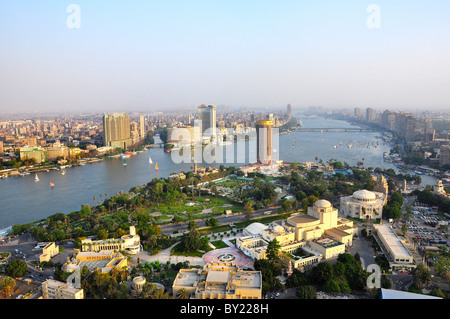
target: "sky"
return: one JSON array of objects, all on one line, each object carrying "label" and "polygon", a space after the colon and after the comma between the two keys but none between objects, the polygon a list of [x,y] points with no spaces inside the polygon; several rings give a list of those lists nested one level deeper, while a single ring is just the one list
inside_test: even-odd
[{"label": "sky", "polygon": [[330,108],[372,107],[378,109],[397,109],[404,110],[435,109],[450,110],[450,0],[415,1],[349,0],[342,1],[330,0],[166,0],[162,1],[120,0],[0,0],[0,112],[147,112],[196,108],[199,104],[214,104],[219,106],[279,108],[291,104],[293,108],[315,106]]}]

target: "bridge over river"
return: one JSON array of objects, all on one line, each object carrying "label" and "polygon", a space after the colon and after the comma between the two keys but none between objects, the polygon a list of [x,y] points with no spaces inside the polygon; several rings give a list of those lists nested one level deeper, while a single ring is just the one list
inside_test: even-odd
[{"label": "bridge over river", "polygon": [[305,132],[376,132],[376,130],[374,129],[364,128],[360,128],[336,127],[313,128],[311,128],[303,127],[301,128],[296,130],[296,131]]}]

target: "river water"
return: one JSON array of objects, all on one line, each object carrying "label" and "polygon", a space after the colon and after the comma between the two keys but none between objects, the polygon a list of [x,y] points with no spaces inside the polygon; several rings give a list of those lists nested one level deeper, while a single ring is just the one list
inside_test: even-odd
[{"label": "river water", "polygon": [[[58,212],[67,213],[80,210],[83,203],[92,205],[97,201],[105,199],[105,193],[109,197],[121,191],[127,192],[132,187],[147,183],[155,177],[167,178],[171,173],[193,171],[193,162],[182,163],[174,162],[172,158],[173,154],[164,152],[162,148],[154,148],[126,159],[127,165],[123,166],[123,159],[118,158],[110,159],[82,166],[69,167],[64,175],[58,170],[38,173],[40,181],[35,183],[35,175],[19,176],[0,180],[0,229],[17,224],[23,224],[43,219]],[[382,134],[375,132],[302,132],[298,131],[274,137],[274,148],[279,159],[289,162],[315,161],[320,159],[326,162],[332,158],[356,166],[357,162],[363,162],[365,168],[369,167],[392,168],[397,170],[393,164],[383,161],[383,152],[389,152],[390,147],[377,137]],[[218,167],[222,165],[239,167],[253,161],[254,157],[252,153],[256,145],[256,140],[236,142],[233,163],[217,163],[199,162],[198,167]],[[344,121],[332,120],[319,118],[302,118],[303,128],[332,127],[355,127]],[[422,176],[423,184],[434,184],[436,179],[426,176]],[[248,150],[244,153],[238,152],[241,146]],[[55,186],[50,188],[50,179],[54,182]],[[149,164],[149,157],[152,157],[153,164]],[[347,147],[351,140],[352,148]],[[378,146],[374,146],[373,142],[378,142]],[[155,170],[156,162],[159,169]],[[367,148],[367,144],[374,147]]]}]

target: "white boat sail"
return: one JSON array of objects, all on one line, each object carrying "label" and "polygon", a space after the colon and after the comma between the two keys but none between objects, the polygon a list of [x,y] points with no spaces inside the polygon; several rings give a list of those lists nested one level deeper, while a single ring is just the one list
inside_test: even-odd
[{"label": "white boat sail", "polygon": [[39,178],[37,174],[35,176],[35,182],[39,182]]},{"label": "white boat sail", "polygon": [[153,164],[153,162],[150,156],[149,157],[149,164]]}]

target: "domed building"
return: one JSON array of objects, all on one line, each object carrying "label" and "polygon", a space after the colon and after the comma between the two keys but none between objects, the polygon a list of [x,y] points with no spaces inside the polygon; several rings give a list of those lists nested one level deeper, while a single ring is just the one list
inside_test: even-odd
[{"label": "domed building", "polygon": [[307,256],[297,257],[292,261],[295,268],[299,268],[311,264],[320,262],[322,259],[326,259],[337,256],[341,253],[345,253],[346,247],[352,246],[352,239],[356,229],[353,225],[352,221],[338,216],[338,211],[328,200],[317,200],[313,206],[308,208],[308,214],[301,213],[293,214],[288,219],[275,221],[267,225],[259,223],[254,223],[245,228],[242,237],[236,239],[236,247],[240,249],[245,254],[255,259],[262,259],[266,258],[266,250],[269,242],[276,240],[280,246],[280,251],[289,253],[295,255],[299,248],[308,252]]},{"label": "domed building", "polygon": [[361,190],[354,192],[352,196],[342,197],[340,201],[340,211],[342,215],[347,216],[354,218],[365,219],[381,219],[383,207],[386,201],[386,195],[382,193],[378,192],[374,192],[366,190]]}]

